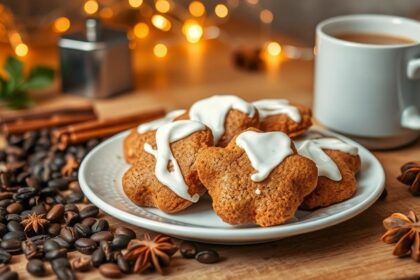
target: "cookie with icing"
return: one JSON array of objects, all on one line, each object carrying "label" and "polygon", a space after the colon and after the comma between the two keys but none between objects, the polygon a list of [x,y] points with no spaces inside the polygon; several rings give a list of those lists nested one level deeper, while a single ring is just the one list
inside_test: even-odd
[{"label": "cookie with icing", "polygon": [[259,120],[258,113],[253,105],[236,96],[230,95],[217,95],[200,100],[193,104],[187,113],[184,114],[176,119],[189,119],[201,122],[211,129],[213,136],[213,141],[216,146],[225,147],[233,137],[242,131],[250,127],[257,127]]},{"label": "cookie with icing", "polygon": [[317,180],[317,169],[314,162],[297,154],[293,142],[284,132],[263,132],[254,128],[250,128],[233,138],[226,148],[214,147],[205,148],[199,151],[196,162],[196,166],[200,180],[207,189],[213,201],[213,209],[222,220],[232,225],[247,224],[256,224],[264,227],[282,224],[294,217],[295,212],[306,196],[314,190]]},{"label": "cookie with icing", "polygon": [[124,139],[123,144],[124,157],[127,162],[131,164],[135,162],[138,157],[138,151],[142,149],[145,142],[149,138],[154,135],[154,131],[161,126],[168,123],[172,122],[173,120],[186,112],[186,110],[176,110],[166,114],[164,117],[139,125],[138,127],[131,130],[129,135]]},{"label": "cookie with icing", "polygon": [[291,103],[284,99],[262,99],[252,103],[257,109],[259,113],[259,120],[260,118],[259,128],[264,131],[280,131],[289,135],[289,137],[294,138],[303,134],[312,124],[311,120],[312,116],[311,110],[302,105]]},{"label": "cookie with icing", "polygon": [[304,209],[314,209],[331,205],[351,198],[357,190],[357,184],[356,175],[360,168],[361,163],[357,147],[344,142],[338,139],[332,138],[308,139],[299,144],[298,153],[314,161],[318,169],[318,182],[314,191],[305,198],[301,206]]},{"label": "cookie with icing", "polygon": [[212,135],[210,130],[203,124],[195,121],[187,120],[182,120],[165,124],[145,135],[144,143],[137,153],[139,157],[128,171],[124,175],[122,180],[124,193],[135,203],[141,206],[148,207],[156,207],[167,213],[173,213],[178,212],[197,202],[199,198],[206,190],[200,182],[198,176],[195,164],[197,153],[202,149],[212,145]]}]

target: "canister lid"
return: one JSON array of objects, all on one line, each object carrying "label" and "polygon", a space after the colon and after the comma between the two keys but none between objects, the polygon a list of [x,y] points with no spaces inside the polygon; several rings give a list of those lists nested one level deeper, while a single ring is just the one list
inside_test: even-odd
[{"label": "canister lid", "polygon": [[105,28],[102,24],[100,20],[96,18],[88,18],[85,23],[85,30],[77,32],[65,34],[61,37],[58,43],[59,47],[63,48],[74,49],[85,51],[90,51],[94,50],[107,48],[113,46],[121,44],[128,44],[127,34],[125,30],[112,28]]}]

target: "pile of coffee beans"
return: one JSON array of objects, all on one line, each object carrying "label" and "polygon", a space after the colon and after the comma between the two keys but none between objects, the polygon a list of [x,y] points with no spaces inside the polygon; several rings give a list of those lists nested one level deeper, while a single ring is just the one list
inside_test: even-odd
[{"label": "pile of coffee beans", "polygon": [[[7,138],[7,146],[0,150],[0,279],[19,279],[18,273],[10,270],[9,264],[13,255],[22,254],[27,258],[26,271],[35,277],[48,275],[48,264],[58,279],[75,279],[75,272],[85,272],[97,267],[102,275],[109,278],[115,278],[131,273],[133,264],[124,259],[123,253],[130,241],[136,237],[135,231],[125,227],[111,228],[107,220],[102,218],[99,209],[88,202],[81,191],[77,178],[77,167],[71,172],[61,171],[71,157],[80,162],[87,153],[100,142],[97,138],[82,144],[69,146],[64,152],[56,148],[51,143],[49,130],[26,132],[22,135],[12,135]],[[216,263],[219,259],[217,252],[210,250],[199,251],[194,243],[182,243],[181,254],[186,258],[194,258],[203,263]],[[37,225],[25,223],[32,220],[34,215],[39,219]],[[76,257],[70,258],[68,252],[79,251]]]}]

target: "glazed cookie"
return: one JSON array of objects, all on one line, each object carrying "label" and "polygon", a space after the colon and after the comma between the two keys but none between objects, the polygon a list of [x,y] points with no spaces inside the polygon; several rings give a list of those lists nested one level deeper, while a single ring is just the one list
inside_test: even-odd
[{"label": "glazed cookie", "polygon": [[188,120],[181,120],[163,125],[151,133],[145,134],[144,145],[139,150],[139,158],[129,170],[123,175],[123,189],[127,196],[135,203],[141,206],[158,208],[165,212],[171,213],[178,212],[197,202],[199,198],[206,190],[199,181],[195,165],[196,156],[199,150],[212,145],[212,135],[210,130],[206,126],[199,122]]},{"label": "glazed cookie", "polygon": [[123,146],[125,160],[132,165],[138,157],[137,151],[142,149],[146,139],[148,139],[154,135],[154,131],[158,128],[163,125],[171,122],[177,117],[185,113],[187,110],[176,110],[166,114],[164,117],[150,122],[139,125],[137,128],[132,129],[129,135],[124,139]]},{"label": "glazed cookie", "polygon": [[225,147],[235,135],[249,127],[258,127],[258,113],[253,105],[236,96],[228,95],[217,95],[204,99],[200,100],[193,104],[188,113],[187,113],[176,119],[189,119],[198,121],[203,123],[210,128],[213,134],[214,142],[216,146]]},{"label": "glazed cookie", "polygon": [[295,212],[306,196],[314,190],[317,180],[317,169],[314,162],[297,154],[291,139],[285,134],[281,132],[262,132],[254,128],[250,128],[232,139],[227,148],[211,147],[202,149],[198,154],[196,164],[200,180],[208,190],[213,202],[214,211],[225,222],[236,225],[254,223],[264,227],[282,224],[294,217]]},{"label": "glazed cookie", "polygon": [[353,196],[356,191],[357,187],[356,173],[359,171],[361,163],[357,148],[338,139],[332,138],[320,138],[318,139],[311,139],[303,141],[299,146],[298,153],[313,160],[316,164],[318,169],[318,181],[317,186],[314,191],[305,198],[301,206],[304,209],[313,209],[321,207],[325,207],[348,199]]},{"label": "glazed cookie", "polygon": [[253,105],[258,109],[260,121],[259,128],[264,131],[281,131],[293,138],[302,135],[312,124],[311,118],[312,116],[311,110],[301,105],[289,103],[286,99],[264,99],[253,102]]}]

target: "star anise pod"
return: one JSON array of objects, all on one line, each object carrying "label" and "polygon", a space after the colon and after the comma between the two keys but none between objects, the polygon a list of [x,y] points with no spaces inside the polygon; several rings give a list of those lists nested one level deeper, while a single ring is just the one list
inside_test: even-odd
[{"label": "star anise pod", "polygon": [[36,233],[38,233],[39,230],[43,230],[46,225],[50,222],[46,219],[44,219],[44,214],[42,214],[32,213],[32,214],[25,216],[25,217],[21,222],[24,226],[24,230],[25,232],[32,231]]},{"label": "star anise pod", "polygon": [[403,183],[410,186],[409,189],[412,194],[416,196],[420,196],[420,161],[412,161],[414,162],[409,162],[405,164],[401,167],[401,174],[397,179]]},{"label": "star anise pod", "polygon": [[162,267],[168,265],[172,256],[175,254],[178,249],[176,245],[172,242],[170,237],[160,234],[158,235],[152,240],[149,234],[146,233],[143,240],[135,239],[131,240],[128,245],[126,253],[124,254],[124,258],[129,261],[134,261],[134,266],[133,271],[136,273],[140,273],[144,271],[148,268],[152,268],[162,274],[163,272]]},{"label": "star anise pod", "polygon": [[76,171],[79,166],[79,162],[74,155],[70,154],[71,155],[67,156],[65,165],[62,167],[61,171],[61,175],[64,176],[70,176],[72,175],[74,171]]},{"label": "star anise pod", "polygon": [[400,257],[410,254],[413,259],[418,262],[420,261],[420,223],[417,216],[413,211],[409,211],[408,216],[400,213],[395,213],[390,216],[383,221],[384,227],[388,230],[381,238],[384,242],[389,244],[396,243],[396,245],[393,251],[393,255]]}]

